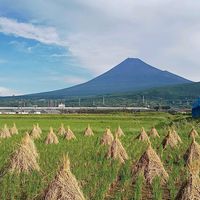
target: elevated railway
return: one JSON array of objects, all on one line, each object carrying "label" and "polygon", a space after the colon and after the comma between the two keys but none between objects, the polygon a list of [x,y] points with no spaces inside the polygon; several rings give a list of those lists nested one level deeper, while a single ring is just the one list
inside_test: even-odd
[{"label": "elevated railway", "polygon": [[80,112],[94,112],[119,111],[131,111],[135,112],[144,111],[150,111],[152,110],[146,107],[0,107],[0,113],[3,114],[28,114],[32,113],[33,114],[52,113],[61,113]]}]

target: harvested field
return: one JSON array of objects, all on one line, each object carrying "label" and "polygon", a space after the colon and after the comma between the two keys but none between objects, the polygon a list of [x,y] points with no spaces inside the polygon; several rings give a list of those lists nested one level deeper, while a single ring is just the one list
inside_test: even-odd
[{"label": "harvested field", "polygon": [[[5,200],[15,199],[18,200],[27,200],[41,199],[40,195],[45,194],[49,188],[56,186],[51,184],[55,182],[61,166],[60,158],[68,152],[70,160],[70,172],[67,171],[75,182],[73,182],[76,190],[80,194],[78,199],[97,200],[139,200],[143,199],[148,200],[165,200],[184,199],[178,195],[178,191],[185,191],[197,183],[200,179],[190,175],[188,168],[187,157],[189,160],[189,164],[193,166],[192,160],[195,160],[199,150],[197,143],[200,144],[200,137],[190,138],[188,136],[192,126],[198,132],[200,132],[200,121],[194,121],[186,115],[172,115],[164,113],[137,113],[133,114],[121,113],[115,114],[92,114],[48,115],[29,115],[25,116],[13,115],[0,115],[0,122],[1,132],[4,130],[10,130],[15,122],[19,134],[11,134],[10,137],[1,137],[0,140],[0,199]],[[137,166],[138,162],[150,144],[154,152],[151,151],[143,157],[149,161],[154,160],[149,164],[150,168],[146,177],[139,172],[133,177],[132,173],[133,166]],[[172,148],[168,144],[163,152],[162,142],[166,136],[168,127],[172,128],[172,124],[182,141],[177,148]],[[117,129],[119,124],[125,135],[118,140],[105,145],[101,145],[102,137],[107,126],[113,134]],[[149,137],[150,143],[135,139],[139,133],[143,126],[147,132],[154,126],[161,137]],[[30,132],[37,123],[42,131],[36,139],[32,136],[33,141],[24,146],[22,138],[30,136],[25,134]],[[65,139],[65,134],[56,134],[62,124],[66,127],[70,126],[70,130],[72,130],[77,139],[69,140]],[[50,132],[48,127],[52,127],[59,140],[59,144],[45,145],[44,142]],[[115,156],[119,154],[122,145],[127,154],[124,159],[124,163],[119,162],[120,158],[115,160]],[[33,149],[29,153],[35,157],[38,165],[23,158],[30,158],[25,153],[24,149]],[[94,133],[93,137],[85,137],[83,134],[89,123]],[[166,178],[163,182],[157,177],[152,178],[151,169],[158,174],[163,173]],[[28,173],[22,171],[25,169],[20,164],[20,160],[27,164]],[[197,195],[194,187],[191,193],[193,195]],[[162,165],[166,172],[160,171]],[[111,151],[109,155],[110,159],[105,156],[109,153],[109,149]],[[191,194],[188,192],[183,193],[187,196]],[[125,155],[123,150],[121,155]],[[26,155],[19,157],[23,153]],[[68,129],[69,135],[72,135]],[[7,124],[6,128],[3,126]]]}]

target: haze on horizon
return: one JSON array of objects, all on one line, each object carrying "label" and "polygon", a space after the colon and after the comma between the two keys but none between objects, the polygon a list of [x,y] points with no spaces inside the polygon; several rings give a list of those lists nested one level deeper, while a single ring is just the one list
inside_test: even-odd
[{"label": "haze on horizon", "polygon": [[200,67],[199,53],[200,51],[200,26],[199,22],[200,16],[200,1],[174,0],[161,1],[163,0],[134,1],[130,0],[113,0],[109,1],[103,0],[87,0],[83,1],[79,0],[50,0],[46,1],[34,0],[27,1],[23,0],[18,0],[14,3],[10,0],[0,0],[0,67],[1,71],[0,82],[0,96],[6,95],[32,93],[37,92],[65,88],[89,80],[113,67],[129,57],[136,57],[141,59],[151,65],[160,69],[169,71],[194,81],[199,81]]}]

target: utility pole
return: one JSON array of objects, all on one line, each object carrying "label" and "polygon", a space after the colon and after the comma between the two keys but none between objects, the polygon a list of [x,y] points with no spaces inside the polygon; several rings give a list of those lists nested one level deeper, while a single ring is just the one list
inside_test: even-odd
[{"label": "utility pole", "polygon": [[22,112],[23,100],[21,98],[21,112]]},{"label": "utility pole", "polygon": [[55,105],[53,106],[57,107],[57,101],[55,99]]},{"label": "utility pole", "polygon": [[103,95],[103,105],[105,105],[105,99]]},{"label": "utility pole", "polygon": [[81,107],[81,99],[79,97],[79,107]]},{"label": "utility pole", "polygon": [[143,95],[143,106],[145,102],[145,97]]}]

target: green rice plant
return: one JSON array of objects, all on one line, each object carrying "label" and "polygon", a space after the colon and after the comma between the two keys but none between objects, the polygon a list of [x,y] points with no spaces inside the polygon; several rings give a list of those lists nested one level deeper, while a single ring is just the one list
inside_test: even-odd
[{"label": "green rice plant", "polygon": [[152,184],[153,192],[153,200],[162,200],[163,193],[160,179],[159,177],[155,177]]},{"label": "green rice plant", "polygon": [[139,175],[136,180],[134,188],[134,200],[141,200],[142,198],[142,189],[144,182],[144,177],[141,175]]}]

